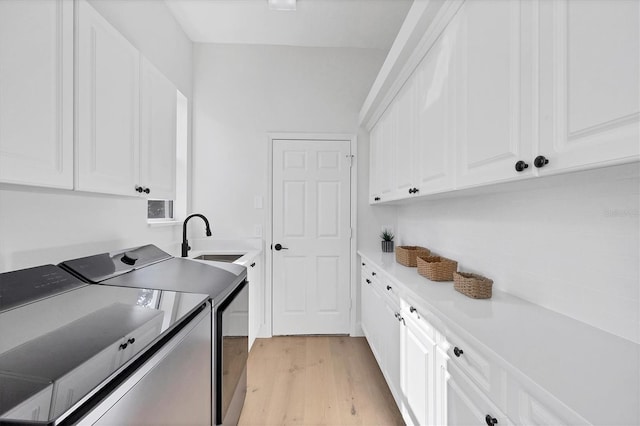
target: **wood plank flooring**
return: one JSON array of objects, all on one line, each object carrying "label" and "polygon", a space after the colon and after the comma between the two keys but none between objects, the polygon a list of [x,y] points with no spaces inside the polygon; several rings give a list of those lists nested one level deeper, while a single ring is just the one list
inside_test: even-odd
[{"label": "wood plank flooring", "polygon": [[248,392],[239,423],[240,426],[257,425],[404,425],[402,417],[365,339],[342,336],[284,336],[268,339],[257,339],[250,353],[248,363]]}]

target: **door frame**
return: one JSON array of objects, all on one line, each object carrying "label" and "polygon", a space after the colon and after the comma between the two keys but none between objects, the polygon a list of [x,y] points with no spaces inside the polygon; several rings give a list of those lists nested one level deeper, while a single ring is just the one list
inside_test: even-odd
[{"label": "door frame", "polygon": [[273,331],[273,267],[272,263],[273,259],[271,247],[273,235],[273,140],[332,141],[349,141],[352,158],[350,173],[350,222],[351,232],[349,264],[350,268],[349,279],[350,307],[350,336],[359,336],[359,326],[357,322],[356,312],[357,302],[356,282],[357,234],[356,220],[357,212],[357,136],[352,134],[332,133],[308,133],[286,132],[267,133],[268,140],[267,159],[268,168],[267,173],[267,199],[265,203],[266,208],[265,257],[265,315],[266,323],[262,334],[258,337],[273,337]]}]

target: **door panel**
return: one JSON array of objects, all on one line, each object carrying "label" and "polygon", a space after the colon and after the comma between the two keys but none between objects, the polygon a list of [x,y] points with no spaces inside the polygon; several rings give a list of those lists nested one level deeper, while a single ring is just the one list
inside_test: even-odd
[{"label": "door panel", "polygon": [[282,245],[284,249],[273,252],[273,334],[328,334],[349,333],[350,290],[349,273],[350,243],[350,141],[309,141],[273,140],[273,243]]}]

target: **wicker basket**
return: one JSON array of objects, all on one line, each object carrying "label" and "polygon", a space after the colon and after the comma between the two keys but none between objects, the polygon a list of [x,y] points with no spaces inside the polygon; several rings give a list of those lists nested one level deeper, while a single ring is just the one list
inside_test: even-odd
[{"label": "wicker basket", "polygon": [[396,246],[396,261],[404,266],[413,267],[417,267],[417,260],[416,260],[418,256],[428,256],[431,252],[427,249],[422,247],[416,246]]},{"label": "wicker basket", "polygon": [[457,269],[457,261],[438,256],[418,256],[417,261],[418,273],[433,281],[453,281],[453,274]]},{"label": "wicker basket", "polygon": [[492,297],[492,287],[493,281],[485,277],[475,274],[470,273],[456,272],[454,275],[454,288],[459,292],[469,297],[476,299],[487,299]]}]

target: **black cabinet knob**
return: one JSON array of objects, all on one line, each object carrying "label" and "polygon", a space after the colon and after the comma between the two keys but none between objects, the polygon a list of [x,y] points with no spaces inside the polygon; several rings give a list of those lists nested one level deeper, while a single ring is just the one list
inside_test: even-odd
[{"label": "black cabinet knob", "polygon": [[138,185],[135,186],[135,191],[139,192],[137,193],[142,193],[143,191],[143,187],[142,187]]},{"label": "black cabinet knob", "polygon": [[148,188],[144,188],[143,191],[144,193],[149,194],[150,194],[150,189]]},{"label": "black cabinet knob", "polygon": [[486,423],[488,426],[492,426],[498,423],[498,420],[490,415],[488,413],[485,418]]},{"label": "black cabinet knob", "polygon": [[376,272],[371,272],[372,277],[373,276],[376,276]]},{"label": "black cabinet knob", "polygon": [[256,263],[254,261],[251,265],[250,263],[250,267],[253,267],[251,268],[255,267]]},{"label": "black cabinet knob", "polygon": [[366,266],[366,265],[363,261],[362,266]]},{"label": "black cabinet knob", "polygon": [[375,196],[374,201],[379,201],[382,199],[380,197],[376,197]]},{"label": "black cabinet knob", "polygon": [[534,160],[534,164],[536,168],[541,168],[545,166],[545,165],[549,163],[549,161],[546,157],[542,156],[537,156]]},{"label": "black cabinet knob", "polygon": [[274,245],[274,249],[277,251],[284,250],[288,250],[288,248],[286,247],[284,247],[280,244],[278,243]]},{"label": "black cabinet knob", "polygon": [[463,350],[459,349],[458,347],[454,347],[454,349],[453,351],[456,357],[459,357],[464,353]]},{"label": "black cabinet knob", "polygon": [[414,194],[419,192],[419,189],[417,188],[413,188],[413,192]]},{"label": "black cabinet knob", "polygon": [[387,285],[386,288],[388,291],[392,290],[392,287],[389,285]]},{"label": "black cabinet knob", "polygon": [[119,346],[119,350],[123,350],[127,348],[128,344],[126,343],[124,343]]},{"label": "black cabinet knob", "polygon": [[417,312],[417,309],[412,306],[410,306],[410,312],[412,313]]},{"label": "black cabinet knob", "polygon": [[515,163],[515,169],[517,172],[521,172],[528,168],[529,166],[528,164],[521,160]]},{"label": "black cabinet knob", "polygon": [[371,280],[367,279],[365,281],[369,284],[371,284]]},{"label": "black cabinet knob", "polygon": [[128,341],[129,344],[131,344],[135,343],[135,338],[129,338]]}]

